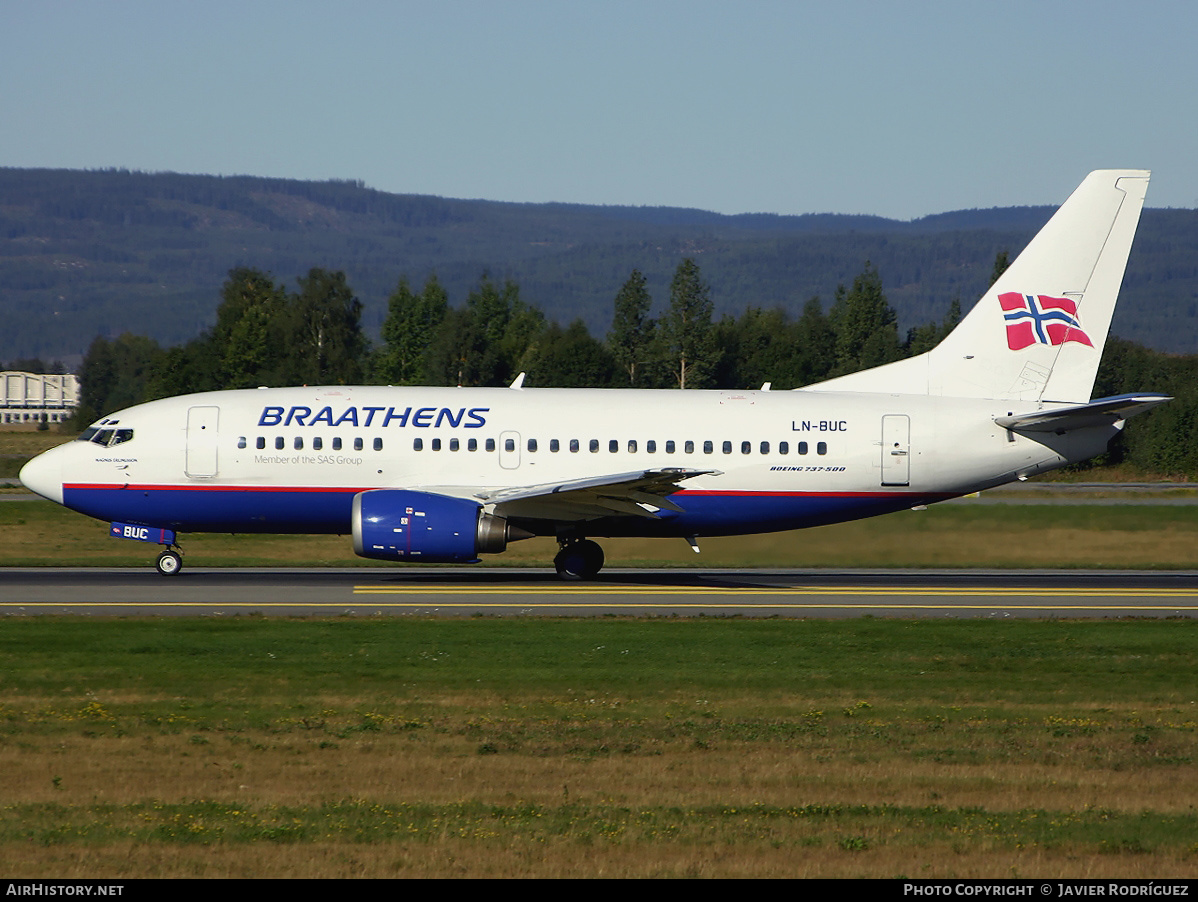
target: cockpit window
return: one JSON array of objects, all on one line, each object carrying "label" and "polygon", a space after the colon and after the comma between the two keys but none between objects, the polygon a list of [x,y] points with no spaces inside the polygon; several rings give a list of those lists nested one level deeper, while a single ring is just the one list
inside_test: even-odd
[{"label": "cockpit window", "polygon": [[81,434],[77,440],[94,443],[103,446],[111,446],[130,441],[134,438],[134,430],[130,428],[110,428],[90,427]]}]

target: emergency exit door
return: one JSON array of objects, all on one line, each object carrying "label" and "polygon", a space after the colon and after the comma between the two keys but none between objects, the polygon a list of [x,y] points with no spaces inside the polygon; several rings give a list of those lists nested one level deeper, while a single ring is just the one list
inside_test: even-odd
[{"label": "emergency exit door", "polygon": [[515,431],[505,431],[500,434],[499,459],[501,467],[505,469],[517,469],[520,465],[520,434]]}]

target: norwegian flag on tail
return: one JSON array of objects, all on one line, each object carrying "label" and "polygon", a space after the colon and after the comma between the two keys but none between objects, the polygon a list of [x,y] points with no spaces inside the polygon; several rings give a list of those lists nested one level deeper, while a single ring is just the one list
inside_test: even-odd
[{"label": "norwegian flag on tail", "polygon": [[1077,315],[1077,307],[1075,301],[1065,298],[1009,292],[998,295],[998,299],[1004,312],[1008,343],[1010,350],[1021,350],[1036,343],[1056,346],[1072,340],[1093,348],[1091,340],[1081,328]]}]

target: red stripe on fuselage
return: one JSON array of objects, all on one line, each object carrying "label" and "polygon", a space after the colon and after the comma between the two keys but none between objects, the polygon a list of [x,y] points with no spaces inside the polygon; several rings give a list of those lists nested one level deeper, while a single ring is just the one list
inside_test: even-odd
[{"label": "red stripe on fuselage", "polygon": [[135,491],[229,491],[281,493],[285,492],[340,493],[356,493],[373,490],[370,488],[312,486],[252,486],[233,484],[207,484],[203,485],[191,484],[171,485],[109,484],[64,483],[63,490],[112,490]]}]

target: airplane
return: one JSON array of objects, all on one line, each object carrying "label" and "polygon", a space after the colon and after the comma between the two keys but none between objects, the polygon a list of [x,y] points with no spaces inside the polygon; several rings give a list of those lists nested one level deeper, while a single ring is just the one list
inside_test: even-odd
[{"label": "airplane", "polygon": [[78,437],[31,460],[19,473],[24,485],[45,498],[110,524],[110,535],[164,545],[155,565],[164,576],[181,572],[180,532],[351,534],[355,554],[388,562],[473,563],[525,537],[555,536],[560,547],[553,564],[564,579],[594,579],[605,562],[597,537],[683,537],[697,552],[699,537],[762,533],[828,524],[915,508],[1019,480],[1100,454],[1131,416],[1171,399],[1158,393],[1091,399],[1091,392],[1148,185],[1148,170],[1104,170],[1091,173],[952,332],[928,353],[793,390],[650,390],[524,388],[522,375],[507,388],[340,386],[269,388],[207,392],[148,402],[102,417]]}]

